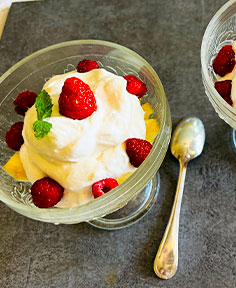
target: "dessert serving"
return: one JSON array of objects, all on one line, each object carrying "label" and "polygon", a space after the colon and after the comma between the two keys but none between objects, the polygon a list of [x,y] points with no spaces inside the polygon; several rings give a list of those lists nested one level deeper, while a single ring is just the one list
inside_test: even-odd
[{"label": "dessert serving", "polygon": [[14,101],[15,111],[24,117],[24,121],[14,123],[7,132],[5,138],[8,147],[19,152],[10,159],[2,168],[18,180],[28,180],[32,183],[31,192],[33,203],[40,208],[48,208],[54,206],[66,208],[83,204],[106,193],[115,187],[134,172],[142,163],[148,155],[152,148],[152,143],[159,130],[156,119],[147,119],[153,111],[150,104],[146,103],[141,108],[140,99],[147,91],[146,84],[133,75],[118,76],[99,67],[98,63],[89,59],[84,59],[78,63],[77,70],[54,76],[44,84],[42,91],[38,94],[29,90],[21,92]]},{"label": "dessert serving", "polygon": [[[70,224],[94,220],[126,207],[126,203],[137,203],[137,197],[142,199],[136,215],[129,220],[129,225],[146,213],[151,206],[147,203],[153,203],[159,187],[159,177],[156,173],[164,159],[170,139],[171,121],[169,108],[161,82],[153,68],[141,57],[129,49],[113,43],[95,40],[75,40],[54,45],[35,52],[14,65],[0,77],[0,116],[2,124],[0,128],[0,158],[1,164],[0,175],[0,200],[17,212],[33,219],[46,222]],[[47,198],[41,191],[47,192]],[[77,107],[82,103],[82,109]]]}]

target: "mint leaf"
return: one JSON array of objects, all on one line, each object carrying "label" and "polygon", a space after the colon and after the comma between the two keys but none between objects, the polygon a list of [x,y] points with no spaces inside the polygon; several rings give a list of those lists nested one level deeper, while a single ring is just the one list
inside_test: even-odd
[{"label": "mint leaf", "polygon": [[52,108],[53,106],[50,95],[48,94],[46,90],[43,90],[37,95],[35,103],[37,114],[37,116],[38,120],[34,122],[33,127],[34,133],[35,131],[35,136],[38,140],[42,138],[47,135],[52,127],[52,124],[46,121],[43,121],[43,119],[50,117],[52,113]]},{"label": "mint leaf", "polygon": [[38,120],[35,123],[34,121],[33,127],[34,133],[35,131],[35,136],[38,140],[42,138],[47,135],[52,127],[52,124],[46,121]]},{"label": "mint leaf", "polygon": [[35,104],[38,118],[38,120],[42,120],[46,118],[51,116],[53,104],[52,103],[50,95],[48,94],[46,90],[43,90],[37,95]]}]

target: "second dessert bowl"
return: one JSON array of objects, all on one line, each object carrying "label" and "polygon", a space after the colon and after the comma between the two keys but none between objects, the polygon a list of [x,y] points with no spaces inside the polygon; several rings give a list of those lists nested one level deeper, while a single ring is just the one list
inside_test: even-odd
[{"label": "second dessert bowl", "polygon": [[[235,151],[236,148],[236,139],[235,135],[236,123],[236,109],[233,93],[233,81],[231,81],[235,76],[235,49],[236,33],[235,29],[236,21],[236,0],[231,0],[221,7],[213,17],[209,23],[204,34],[201,47],[201,55],[202,77],[203,83],[205,88],[205,92],[219,117],[232,127],[230,141]],[[232,60],[232,63],[227,62]]]}]

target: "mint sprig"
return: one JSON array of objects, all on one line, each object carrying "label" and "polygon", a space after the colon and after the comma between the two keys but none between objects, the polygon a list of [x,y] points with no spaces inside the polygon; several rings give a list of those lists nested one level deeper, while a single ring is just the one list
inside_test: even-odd
[{"label": "mint sprig", "polygon": [[46,121],[38,120],[35,123],[34,121],[33,127],[34,133],[35,131],[35,136],[38,140],[42,138],[47,135],[52,127],[52,124]]},{"label": "mint sprig", "polygon": [[50,117],[52,112],[52,108],[53,106],[50,95],[48,94],[46,90],[42,90],[37,96],[36,98],[35,105],[36,106],[37,116],[38,120],[34,122],[33,127],[34,133],[35,131],[35,136],[38,140],[41,139],[49,133],[51,128],[52,128],[52,124],[46,121],[42,121],[46,118]]}]

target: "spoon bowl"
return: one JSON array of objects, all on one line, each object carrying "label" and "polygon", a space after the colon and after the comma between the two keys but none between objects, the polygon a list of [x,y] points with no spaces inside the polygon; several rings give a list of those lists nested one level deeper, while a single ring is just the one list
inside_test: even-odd
[{"label": "spoon bowl", "polygon": [[187,117],[180,122],[176,128],[173,134],[171,142],[171,151],[175,158],[183,160],[187,162],[199,156],[202,152],[205,140],[205,132],[204,127],[202,122],[199,118],[195,117]]}]

